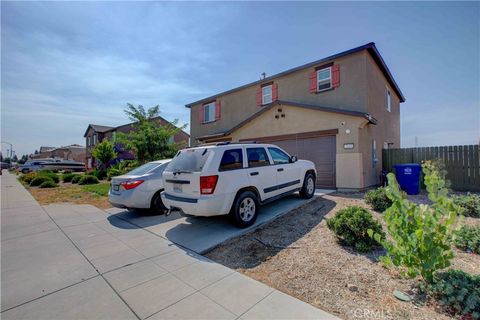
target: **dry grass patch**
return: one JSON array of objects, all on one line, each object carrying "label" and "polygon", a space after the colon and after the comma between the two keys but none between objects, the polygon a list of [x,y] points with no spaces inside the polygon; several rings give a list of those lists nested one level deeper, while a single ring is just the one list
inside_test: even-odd
[{"label": "dry grass patch", "polygon": [[83,186],[66,183],[61,183],[58,188],[46,189],[27,187],[36,200],[42,205],[46,205],[54,203],[90,204],[102,209],[110,208],[111,206],[108,200],[108,193],[109,183],[102,183],[94,185],[87,185]]},{"label": "dry grass patch", "polygon": [[[327,227],[326,219],[331,218],[341,209],[352,204],[368,208],[363,199],[363,193],[349,194],[336,193],[319,198],[251,233],[229,241],[211,251],[207,256],[216,261],[331,313],[345,319],[381,318],[386,319],[450,319],[450,317],[440,312],[433,301],[425,301],[424,297],[419,296],[411,303],[398,301],[392,294],[395,288],[416,296],[417,280],[402,279],[396,274],[385,269],[377,258],[385,253],[381,249],[363,255],[340,245],[335,236]],[[480,273],[480,256],[455,250],[456,256],[453,260],[453,268],[476,274]],[[374,217],[384,225],[381,214],[371,211]]]}]

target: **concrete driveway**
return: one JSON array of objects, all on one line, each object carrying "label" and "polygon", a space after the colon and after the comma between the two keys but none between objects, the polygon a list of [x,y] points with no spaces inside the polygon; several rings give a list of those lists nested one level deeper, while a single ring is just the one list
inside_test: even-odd
[{"label": "concrete driveway", "polygon": [[[214,247],[227,240],[236,237],[253,230],[266,223],[310,201],[300,198],[298,193],[261,207],[259,215],[255,224],[248,228],[244,229],[240,229],[232,225],[225,216],[215,217],[182,217],[177,213],[173,213],[169,216],[157,215],[149,215],[143,212],[133,210],[131,211],[115,208],[105,210],[111,214],[109,218],[110,222],[114,225],[120,220],[129,222],[131,224],[126,225],[122,222],[117,225],[118,228],[131,228],[133,225],[146,230],[170,241],[176,244],[200,254],[207,252]],[[316,189],[316,197],[333,192],[333,190]]]},{"label": "concrete driveway", "polygon": [[332,315],[229,269],[152,232],[134,225],[118,216],[110,215],[90,205],[53,205],[41,207],[14,177],[6,173],[1,179],[1,310],[1,319],[8,319],[182,319],[337,319]]}]

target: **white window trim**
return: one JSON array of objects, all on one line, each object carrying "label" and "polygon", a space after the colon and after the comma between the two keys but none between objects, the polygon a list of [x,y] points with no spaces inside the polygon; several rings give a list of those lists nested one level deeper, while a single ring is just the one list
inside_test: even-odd
[{"label": "white window trim", "polygon": [[87,142],[86,140],[87,147],[90,146],[91,141],[90,136],[87,136]]},{"label": "white window trim", "polygon": [[[325,67],[327,68],[323,68],[316,71],[317,81],[317,92],[321,92],[332,89],[332,68],[330,67]],[[320,80],[319,79],[319,74],[322,70],[323,71],[328,69],[329,71],[329,78],[328,78],[330,85],[328,88],[323,89],[319,90],[319,85],[321,81],[326,81],[326,79]]]},{"label": "white window trim", "polygon": [[[212,103],[205,104],[203,107],[203,123],[207,123],[214,122],[216,121],[215,117],[216,113],[216,103],[214,102],[210,102]],[[213,112],[213,119],[206,120],[206,115],[208,114],[207,109],[210,109],[206,107],[212,107],[214,111]]]},{"label": "white window trim", "polygon": [[[262,92],[262,105],[264,105],[269,104],[273,102],[273,86],[271,83],[270,85],[264,86],[261,88]],[[270,88],[270,94],[266,94],[264,93],[264,89],[267,89],[265,88]],[[270,97],[269,101],[265,98],[267,97]]]},{"label": "white window trim", "polygon": [[392,97],[390,89],[387,86],[386,88],[386,108],[388,112],[391,112],[392,101]]},{"label": "white window trim", "polygon": [[91,145],[96,145],[97,143],[97,136],[95,133],[93,136],[93,144]]}]

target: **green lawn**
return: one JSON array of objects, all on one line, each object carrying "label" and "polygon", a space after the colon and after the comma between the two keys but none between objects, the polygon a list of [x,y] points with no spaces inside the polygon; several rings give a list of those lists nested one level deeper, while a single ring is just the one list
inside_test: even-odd
[{"label": "green lawn", "polygon": [[93,193],[99,196],[107,196],[110,187],[110,183],[106,182],[108,183],[102,183],[91,185],[86,185],[82,186],[82,190],[85,191]]}]

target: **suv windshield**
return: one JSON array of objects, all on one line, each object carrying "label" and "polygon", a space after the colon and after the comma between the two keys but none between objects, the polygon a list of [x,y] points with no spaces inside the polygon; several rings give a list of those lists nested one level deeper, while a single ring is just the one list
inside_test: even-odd
[{"label": "suv windshield", "polygon": [[169,164],[165,170],[165,171],[172,172],[188,173],[193,172],[201,172],[210,153],[210,150],[203,148],[205,149],[188,149],[180,151],[173,159]]},{"label": "suv windshield", "polygon": [[143,165],[139,167],[138,167],[131,171],[126,174],[128,175],[142,175],[147,173],[159,166],[162,165],[159,163],[147,163]]}]

